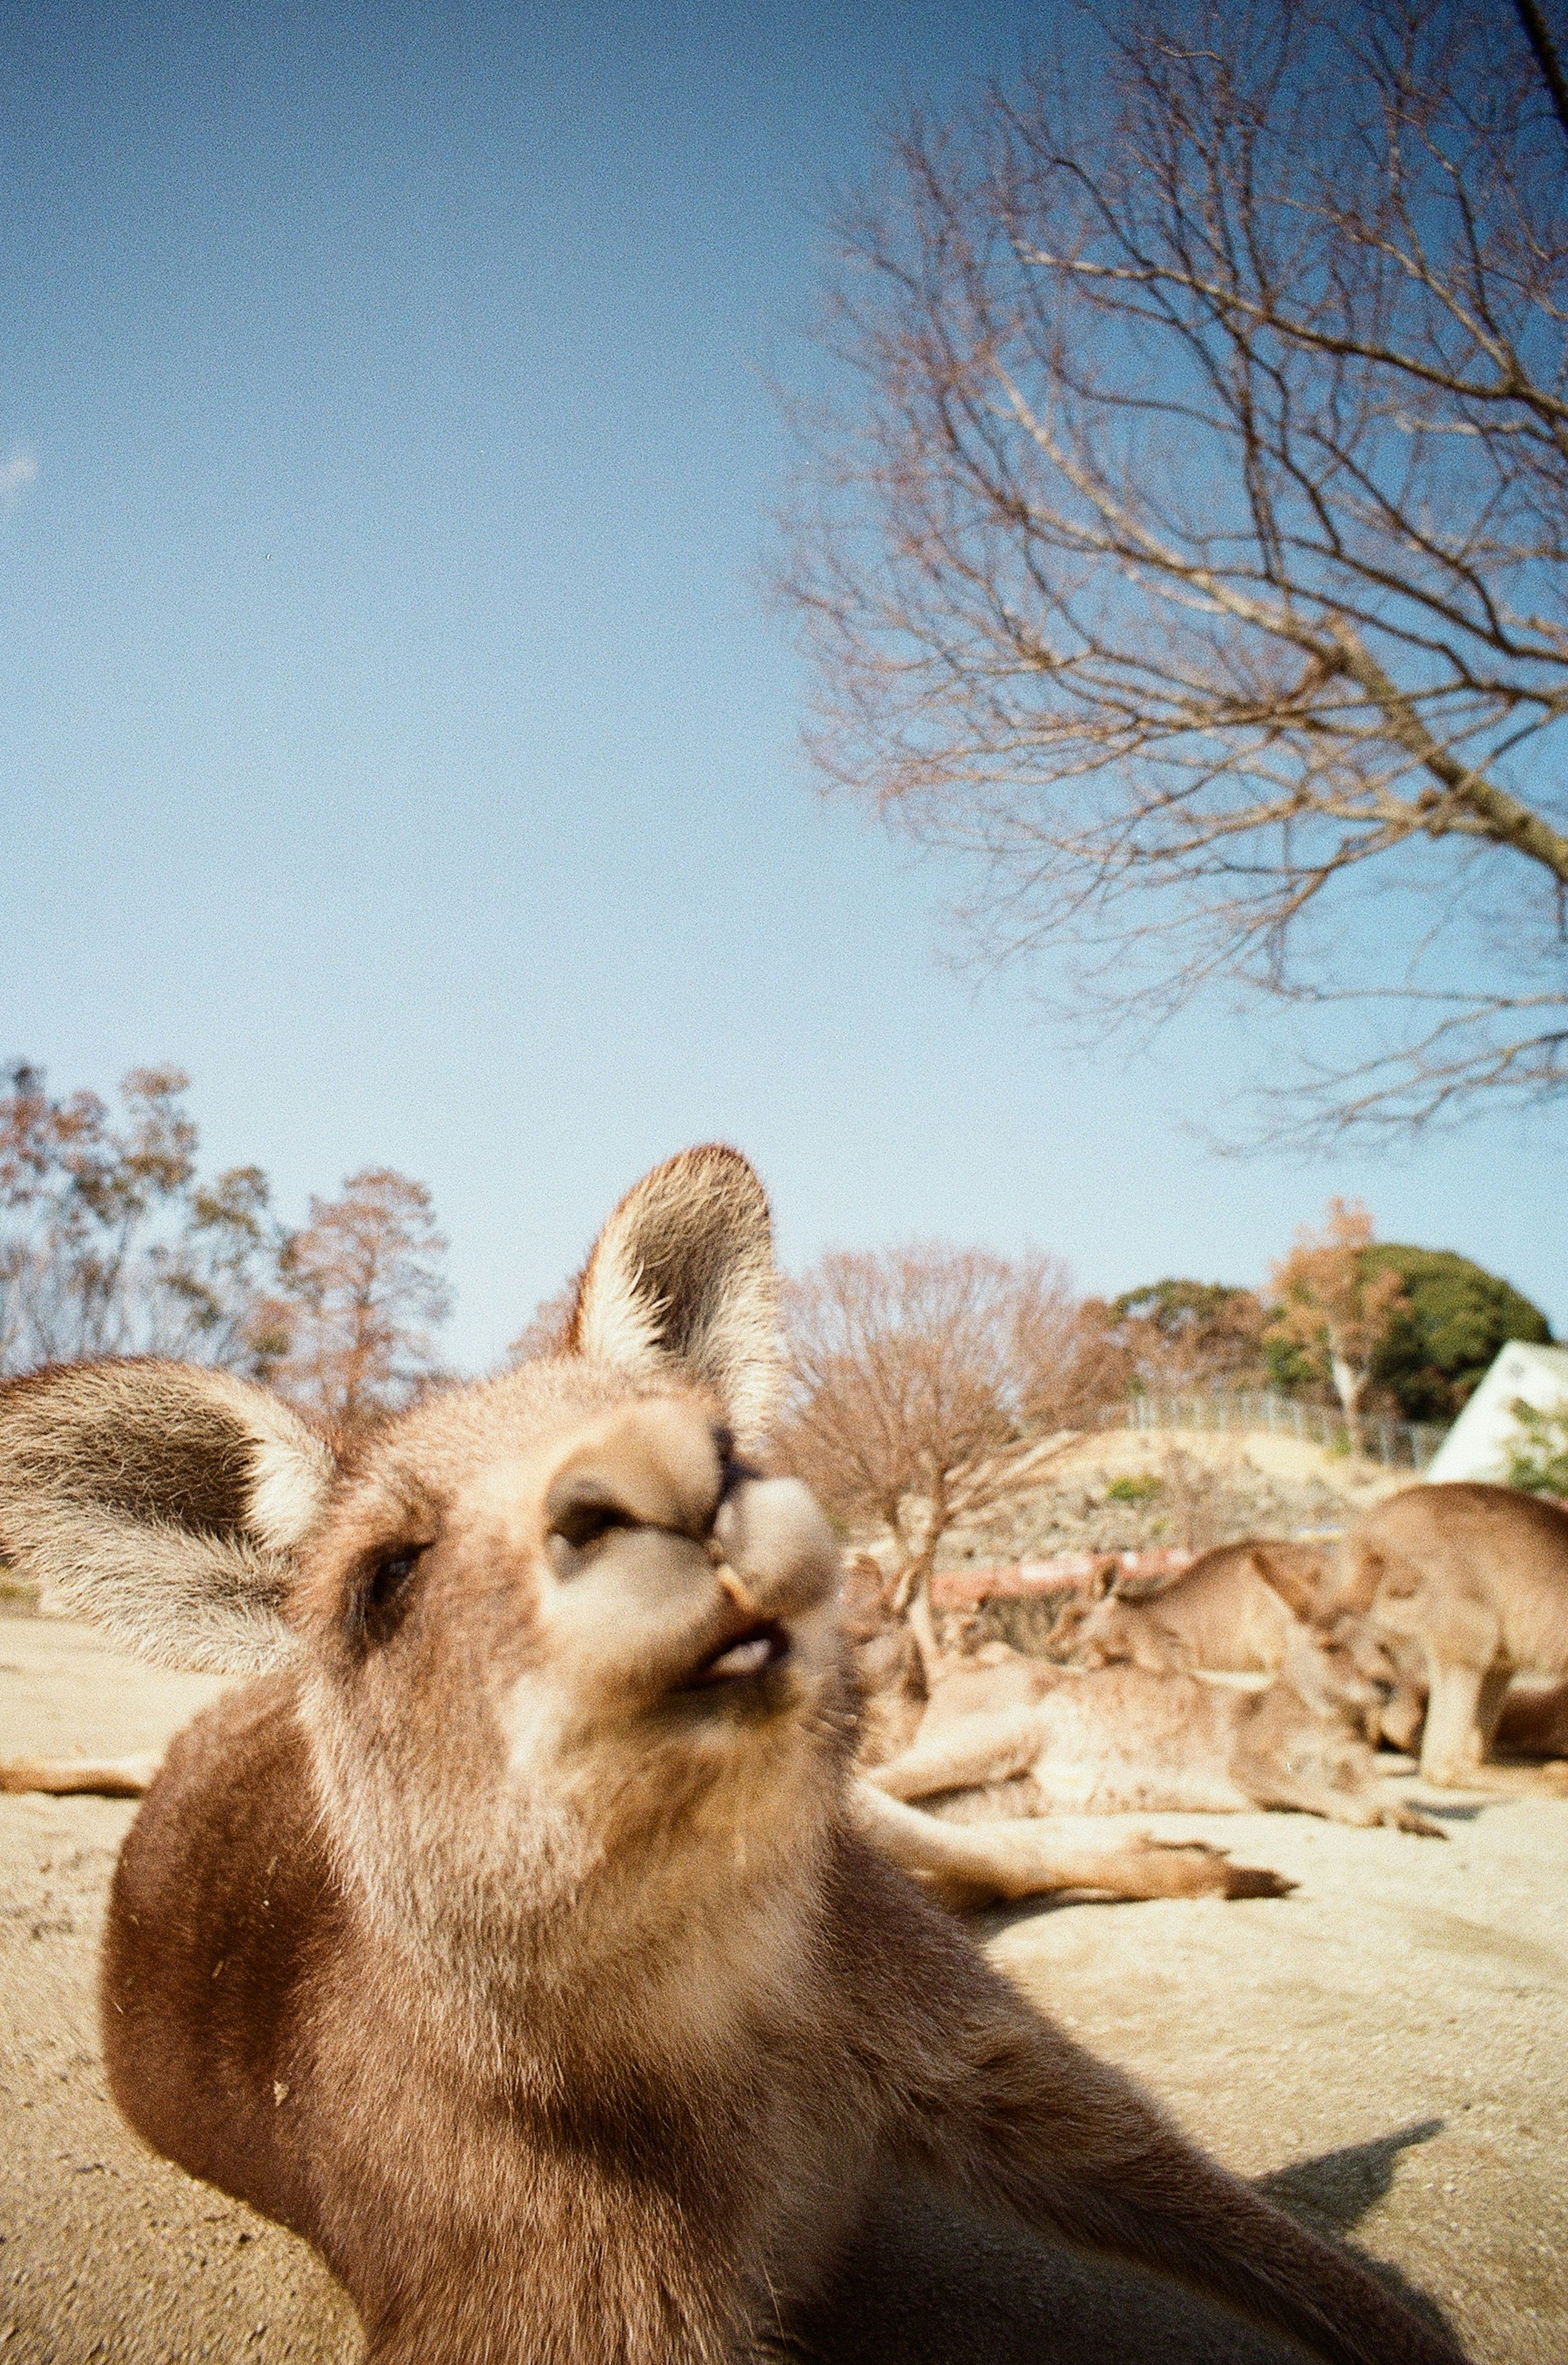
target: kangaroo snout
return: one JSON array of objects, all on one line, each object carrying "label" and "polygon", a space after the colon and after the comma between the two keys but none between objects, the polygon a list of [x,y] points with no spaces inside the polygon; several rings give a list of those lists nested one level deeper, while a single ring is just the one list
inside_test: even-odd
[{"label": "kangaroo snout", "polygon": [[839,1552],[829,1523],[808,1489],[796,1479],[763,1477],[735,1457],[730,1433],[699,1399],[647,1397],[579,1433],[551,1474],[543,1497],[544,1621],[567,1657],[579,1706],[622,1698],[651,1707],[700,1694],[709,1709],[720,1700],[789,1708],[825,1675],[834,1653],[823,1611],[835,1589]]},{"label": "kangaroo snout", "polygon": [[836,1580],[839,1557],[836,1541],[821,1508],[801,1480],[787,1478],[746,1478],[724,1496],[714,1519],[710,1551],[716,1556],[720,1581],[740,1608],[760,1618],[790,1618],[817,1606],[830,1595]]}]

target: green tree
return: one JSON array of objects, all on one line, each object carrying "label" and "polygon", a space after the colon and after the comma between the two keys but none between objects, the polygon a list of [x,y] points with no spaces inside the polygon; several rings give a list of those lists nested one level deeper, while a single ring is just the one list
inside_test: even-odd
[{"label": "green tree", "polygon": [[[1373,1394],[1411,1421],[1450,1421],[1456,1416],[1502,1347],[1511,1339],[1545,1345],[1552,1336],[1545,1315],[1508,1283],[1458,1252],[1376,1241],[1363,1251],[1370,1270],[1383,1269],[1396,1275],[1405,1291],[1374,1360],[1371,1376]],[[1321,1376],[1312,1359],[1293,1339],[1276,1332],[1265,1341],[1271,1384],[1290,1393],[1312,1392]]]},{"label": "green tree", "polygon": [[1511,1339],[1535,1344],[1551,1343],[1551,1327],[1541,1311],[1505,1280],[1455,1251],[1380,1242],[1366,1251],[1369,1266],[1396,1272],[1404,1287],[1406,1306],[1397,1313],[1374,1366],[1374,1384],[1393,1394],[1406,1418],[1417,1420],[1448,1420],[1456,1416],[1502,1347]]},{"label": "green tree", "polygon": [[1330,1384],[1340,1402],[1353,1444],[1361,1444],[1361,1420],[1377,1362],[1406,1302],[1398,1272],[1374,1265],[1369,1252],[1374,1244],[1372,1220],[1364,1206],[1337,1196],[1329,1200],[1321,1229],[1300,1228],[1289,1256],[1273,1268],[1270,1278],[1274,1309],[1269,1333],[1316,1379]]},{"label": "green tree", "polygon": [[1128,1356],[1133,1379],[1148,1387],[1182,1387],[1221,1383],[1242,1385],[1258,1381],[1264,1370],[1264,1307],[1255,1293],[1245,1287],[1179,1278],[1169,1278],[1120,1294],[1108,1307],[1108,1323]]},{"label": "green tree", "polygon": [[1547,1494],[1568,1500],[1568,1415],[1544,1413],[1518,1398],[1510,1407],[1522,1433],[1508,1453],[1506,1484],[1522,1491]]}]

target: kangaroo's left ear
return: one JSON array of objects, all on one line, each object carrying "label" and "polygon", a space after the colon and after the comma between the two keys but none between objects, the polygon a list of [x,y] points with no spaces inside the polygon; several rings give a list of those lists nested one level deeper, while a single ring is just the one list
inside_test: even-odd
[{"label": "kangaroo's left ear", "polygon": [[736,1149],[710,1144],[682,1153],[653,1171],[628,1193],[606,1225],[581,1277],[566,1350],[645,1376],[682,1367],[714,1393],[739,1440],[756,1440],[780,1391],[781,1369],[778,1338],[778,1293],[767,1196],[752,1166]]},{"label": "kangaroo's left ear", "polygon": [[334,1469],[327,1446],[273,1395],[218,1371],[151,1360],[128,1360],[49,1368],[0,1386],[0,1543],[24,1575],[39,1579],[69,1614],[95,1620],[123,1646],[158,1664],[222,1673],[254,1674],[284,1664],[295,1646],[286,1613],[297,1553],[325,1507]]}]

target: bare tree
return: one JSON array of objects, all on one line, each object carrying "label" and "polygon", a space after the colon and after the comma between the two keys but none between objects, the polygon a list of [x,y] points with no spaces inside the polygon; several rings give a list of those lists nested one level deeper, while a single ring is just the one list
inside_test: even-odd
[{"label": "bare tree", "polygon": [[50,1096],[43,1071],[24,1061],[12,1066],[0,1096],[0,1373],[107,1354],[153,1353],[252,1371],[259,1354],[251,1326],[259,1296],[271,1276],[279,1235],[270,1216],[267,1180],[259,1166],[232,1169],[204,1183],[197,1172],[198,1135],[184,1104],[189,1080],[175,1068],[137,1070],[124,1079],[119,1125],[95,1093]]},{"label": "bare tree", "polygon": [[[1072,67],[1038,68],[942,126],[913,118],[892,145],[890,188],[846,210],[829,342],[860,392],[804,416],[807,457],[784,581],[816,668],[820,768],[918,836],[977,857],[981,879],[968,915],[988,957],[1059,949],[1062,1006],[1158,1020],[1215,982],[1294,1004],[1305,1083],[1264,1093],[1267,1131],[1398,1130],[1499,1104],[1542,1104],[1568,1086],[1568,186],[1542,8],[1498,14],[1461,0],[1111,0],[1083,19]],[[1358,1052],[1338,1056],[1335,1005],[1361,1004]]]},{"label": "bare tree", "polygon": [[577,1283],[575,1279],[538,1303],[527,1325],[507,1349],[507,1363],[514,1365],[559,1351],[567,1337],[577,1305]]},{"label": "bare tree", "polygon": [[1312,1373],[1330,1381],[1343,1408],[1353,1442],[1360,1445],[1362,1400],[1374,1364],[1395,1318],[1410,1310],[1399,1272],[1375,1264],[1365,1255],[1374,1239],[1373,1223],[1364,1205],[1336,1197],[1329,1200],[1322,1230],[1302,1227],[1289,1256],[1274,1268],[1270,1278],[1276,1305],[1271,1334],[1298,1351]]},{"label": "bare tree", "polygon": [[372,1169],[349,1176],[337,1201],[311,1198],[308,1225],[286,1239],[279,1261],[280,1289],[263,1310],[263,1322],[273,1337],[269,1376],[280,1391],[344,1430],[409,1401],[440,1367],[433,1330],[445,1319],[452,1299],[442,1272],[447,1243],[437,1229],[429,1188],[390,1169]]},{"label": "bare tree", "polygon": [[895,1550],[894,1607],[908,1615],[927,1660],[936,1655],[929,1586],[938,1547],[955,1525],[986,1514],[1035,1483],[1080,1423],[1121,1390],[1126,1370],[1099,1321],[1085,1317],[1058,1265],[1037,1256],[1013,1262],[985,1251],[925,1245],[878,1253],[831,1253],[785,1290],[784,1312],[792,1386],[775,1440],[780,1456],[846,1528],[877,1530]]}]

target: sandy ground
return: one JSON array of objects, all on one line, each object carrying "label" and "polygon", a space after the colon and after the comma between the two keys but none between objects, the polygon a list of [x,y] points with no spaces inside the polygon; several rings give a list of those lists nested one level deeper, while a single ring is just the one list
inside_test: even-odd
[{"label": "sandy ground", "polygon": [[[1452,1837],[1445,1844],[1282,1816],[1130,1818],[1136,1826],[1209,1837],[1302,1883],[1286,1901],[1073,1905],[991,1918],[980,1933],[996,1959],[1081,2037],[1144,2079],[1198,2138],[1304,2217],[1341,2231],[1434,2299],[1484,2365],[1562,2365],[1568,2340],[1568,1800],[1434,1800]],[[83,2365],[89,2359],[348,2365],[360,2352],[352,2310],[307,2247],[143,2151],[108,2105],[99,2065],[94,2003],[95,1958],[108,1875],[135,1806],[96,1799],[0,1799],[0,2365]],[[86,1631],[50,1620],[0,1618],[0,1753],[118,1754],[156,1747],[218,1687],[207,1679],[158,1676],[117,1655]],[[1252,2352],[1220,2340],[1190,2353],[1218,2361]],[[1173,2353],[1158,2333],[1130,2352],[1155,2361]]]}]

